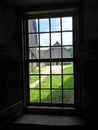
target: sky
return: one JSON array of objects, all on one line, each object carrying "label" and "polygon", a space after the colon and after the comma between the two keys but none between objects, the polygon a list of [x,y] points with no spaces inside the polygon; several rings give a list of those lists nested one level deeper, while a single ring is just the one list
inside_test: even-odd
[{"label": "sky", "polygon": [[[50,37],[48,32],[50,31],[48,30],[55,31],[61,31],[60,20],[59,16],[58,18],[51,18],[51,22],[49,24],[49,19],[47,18],[39,19],[39,28],[40,26],[39,30],[40,32],[44,32],[40,34],[40,45],[44,46],[48,46],[50,43],[49,39],[50,40],[49,36]],[[62,31],[71,30],[72,30],[72,17],[62,17]],[[65,45],[72,45],[72,32],[62,32],[62,44]],[[61,33],[59,32],[54,32],[56,33],[51,33],[51,45],[55,44],[57,40],[61,45]],[[38,20],[36,20],[37,30],[38,32]],[[51,26],[48,25],[50,24]],[[46,32],[48,33],[43,33]]]}]

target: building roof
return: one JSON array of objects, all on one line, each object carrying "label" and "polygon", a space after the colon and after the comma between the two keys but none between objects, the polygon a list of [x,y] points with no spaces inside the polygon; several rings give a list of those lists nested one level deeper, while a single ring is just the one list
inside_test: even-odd
[{"label": "building roof", "polygon": [[57,40],[56,43],[52,46],[60,46],[60,44]]}]

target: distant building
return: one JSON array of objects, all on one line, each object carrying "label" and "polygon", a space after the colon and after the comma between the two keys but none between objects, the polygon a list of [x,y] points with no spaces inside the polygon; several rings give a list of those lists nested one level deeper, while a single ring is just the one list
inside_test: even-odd
[{"label": "distant building", "polygon": [[[51,48],[45,50],[45,48],[41,50],[41,53],[40,54],[41,54],[41,57],[42,59],[49,59],[50,57],[51,56],[51,58],[57,58],[58,60],[59,58],[72,58],[72,53],[67,49],[64,47],[61,48],[61,46],[60,43],[58,41],[53,46],[51,46]],[[61,49],[62,49],[62,52],[61,52]],[[51,55],[50,55],[50,52],[51,52]],[[56,63],[56,64],[59,64],[59,63]],[[61,53],[63,53],[61,54]],[[51,50],[50,50],[51,49]]]}]

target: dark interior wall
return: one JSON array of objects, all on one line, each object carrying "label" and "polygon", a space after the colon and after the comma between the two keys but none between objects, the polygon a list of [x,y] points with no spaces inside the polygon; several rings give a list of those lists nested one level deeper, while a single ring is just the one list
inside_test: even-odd
[{"label": "dark interior wall", "polygon": [[98,1],[96,0],[85,0],[84,2],[83,9],[82,26],[82,38],[80,46],[80,62],[81,84],[81,108],[84,116],[91,121],[96,122],[97,124],[98,120],[98,100],[97,102],[98,96],[98,85],[97,81],[98,65],[98,46],[97,48],[98,40]]},{"label": "dark interior wall", "polygon": [[16,113],[21,113],[22,101],[22,70],[21,49],[22,51],[21,46],[19,24],[19,20],[17,16],[17,13],[12,9],[0,5],[0,126],[8,119],[12,118],[11,115],[16,116]]}]

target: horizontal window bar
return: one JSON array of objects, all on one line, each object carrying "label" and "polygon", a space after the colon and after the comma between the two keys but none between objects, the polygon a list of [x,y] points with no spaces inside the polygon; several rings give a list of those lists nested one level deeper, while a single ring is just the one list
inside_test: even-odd
[{"label": "horizontal window bar", "polygon": [[[36,45],[38,46],[31,46],[27,48],[41,48],[39,49],[49,47],[54,47],[52,45],[46,46],[42,46]],[[55,47],[62,47],[60,48],[67,47],[73,47],[73,45],[60,45]]]},{"label": "horizontal window bar", "polygon": [[58,62],[56,61],[61,62],[70,62],[74,61],[74,58],[61,58],[63,59],[59,58],[61,59],[30,59],[26,61],[29,62]]},{"label": "horizontal window bar", "polygon": [[28,74],[31,76],[40,76],[38,75],[42,76],[46,76],[47,75],[47,76],[54,75],[56,76],[57,75],[63,76],[61,75],[65,76],[63,75],[75,75],[73,74],[63,74],[55,73],[57,74]]},{"label": "horizontal window bar", "polygon": [[[51,89],[49,88],[40,88],[42,89],[38,88],[30,88],[30,90],[41,90],[39,91],[44,90],[49,90]],[[63,90],[73,90],[74,92],[74,88],[63,88]],[[52,88],[51,90],[62,90],[62,88]]]},{"label": "horizontal window bar", "polygon": [[68,30],[64,31],[52,31],[42,32],[38,31],[40,32],[30,32],[26,34],[37,34],[50,33],[55,33],[60,32],[58,33],[67,32],[73,32],[73,30]]}]

